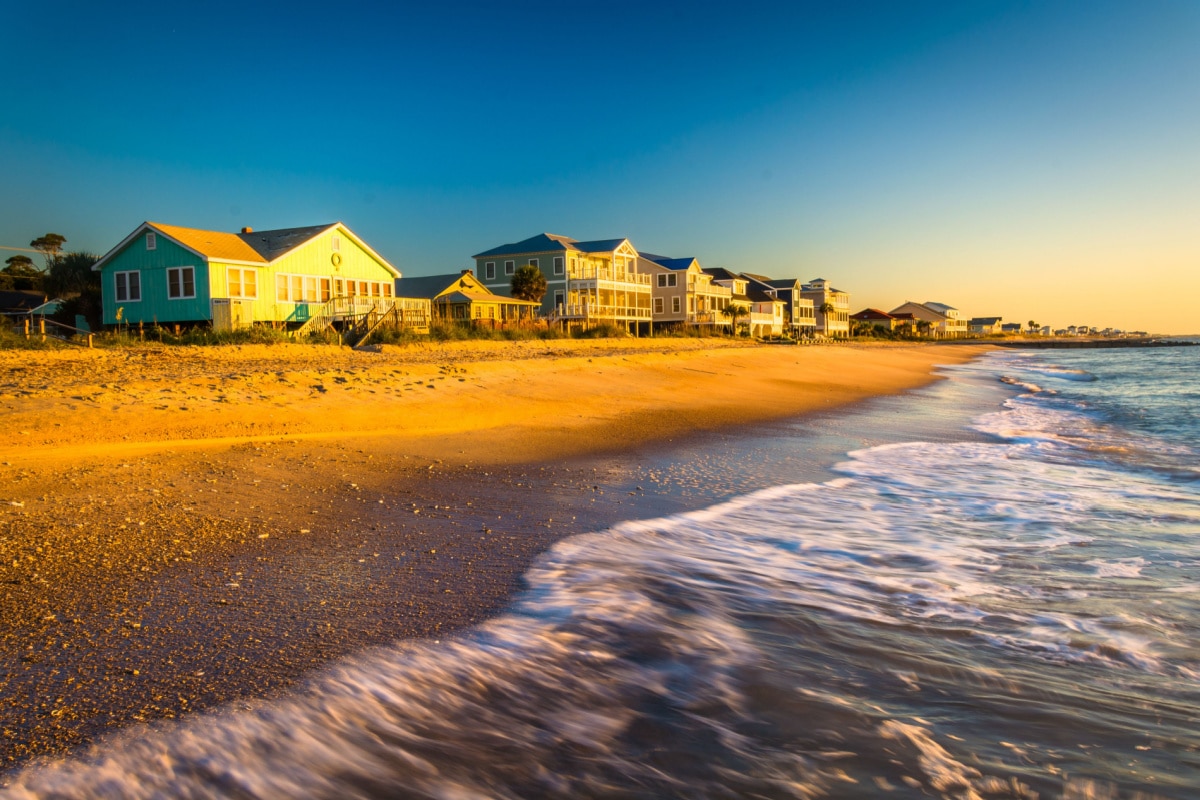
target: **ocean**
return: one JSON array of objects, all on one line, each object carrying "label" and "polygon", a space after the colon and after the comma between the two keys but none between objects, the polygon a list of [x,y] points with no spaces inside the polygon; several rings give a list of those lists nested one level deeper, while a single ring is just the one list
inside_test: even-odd
[{"label": "ocean", "polygon": [[1004,350],[943,371],[945,380],[900,398],[883,398],[853,412],[764,426],[757,433],[682,445],[664,455],[612,460],[632,512],[651,507],[669,512],[561,541],[540,559],[506,613],[454,639],[404,641],[339,662],[294,694],[112,737],[79,757],[38,762],[11,776],[3,797],[476,798],[1196,798],[1200,791],[1200,347],[1108,350]]}]

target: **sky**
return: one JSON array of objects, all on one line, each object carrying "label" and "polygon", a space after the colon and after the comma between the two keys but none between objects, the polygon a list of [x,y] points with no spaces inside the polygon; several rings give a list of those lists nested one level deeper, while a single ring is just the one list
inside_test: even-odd
[{"label": "sky", "polygon": [[0,246],[21,247],[50,230],[68,237],[67,248],[103,254],[145,220],[212,230],[271,229],[342,221],[407,276],[446,273],[473,266],[472,254],[546,231],[585,240],[626,237],[639,249],[780,278],[826,278],[851,294],[852,310],[931,300],[955,306],[964,315],[1169,333],[1200,333],[1200,2],[1193,0],[994,2],[594,2],[166,3],[84,3],[46,0],[0,7],[6,59],[0,73]]}]

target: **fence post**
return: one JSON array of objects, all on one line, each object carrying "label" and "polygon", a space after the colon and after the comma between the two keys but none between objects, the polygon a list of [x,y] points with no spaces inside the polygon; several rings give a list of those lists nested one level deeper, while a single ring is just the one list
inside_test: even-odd
[{"label": "fence post", "polygon": [[46,341],[45,328],[45,321],[44,317],[39,319],[39,332],[42,343]]},{"label": "fence post", "polygon": [[26,318],[24,321],[24,332],[26,339],[30,339],[30,319]]},{"label": "fence post", "polygon": [[89,333],[87,337],[88,347],[91,348],[93,347],[93,334]]}]

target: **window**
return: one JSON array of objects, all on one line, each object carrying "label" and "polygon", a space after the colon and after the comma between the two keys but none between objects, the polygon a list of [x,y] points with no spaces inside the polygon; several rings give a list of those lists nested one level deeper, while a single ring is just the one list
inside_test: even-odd
[{"label": "window", "polygon": [[289,302],[288,283],[288,276],[283,274],[276,274],[276,302]]},{"label": "window", "polygon": [[660,298],[654,298],[654,313],[660,315],[664,313],[664,303],[663,298],[659,297]]},{"label": "window", "polygon": [[365,297],[369,296],[369,290],[368,285],[366,281],[358,281],[358,296]]},{"label": "window", "polygon": [[528,265],[540,268],[540,264],[539,259],[535,258],[528,258]]},{"label": "window", "polygon": [[257,298],[257,291],[256,270],[250,269],[227,268],[228,297],[234,298],[253,299]]},{"label": "window", "polygon": [[676,314],[680,313],[681,309],[681,304],[679,296],[675,296],[671,298],[672,300],[672,313]]},{"label": "window", "polygon": [[140,273],[136,271],[114,272],[115,284],[115,296],[117,302],[137,302],[141,300],[140,291]]},{"label": "window", "polygon": [[331,297],[331,278],[320,278],[320,301],[325,302],[329,301]]},{"label": "window", "polygon": [[345,296],[345,283],[344,279],[338,278],[333,278],[333,291],[335,297],[341,297]]},{"label": "window", "polygon": [[495,278],[495,262],[485,262],[485,279],[492,280]]},{"label": "window", "polygon": [[667,287],[677,287],[677,275],[672,273],[672,274],[667,275]]},{"label": "window", "polygon": [[514,274],[515,265],[514,261],[509,260],[504,262],[504,272],[506,276],[510,276]]},{"label": "window", "polygon": [[564,294],[563,290],[556,290],[554,293],[554,303],[556,308],[562,307],[564,303]]},{"label": "window", "polygon": [[657,285],[659,288],[672,287],[677,287],[677,275],[665,273],[661,273],[657,275]]},{"label": "window", "polygon": [[564,272],[564,257],[554,257],[553,264],[554,275],[562,275]]},{"label": "window", "polygon": [[340,237],[336,236],[331,237],[331,250],[334,252],[340,252]]},{"label": "window", "polygon": [[188,299],[195,298],[194,267],[176,267],[167,269],[168,297],[172,299]]},{"label": "window", "polygon": [[151,251],[156,250],[156,233],[152,232],[148,232],[146,235],[146,247],[147,251]]},{"label": "window", "polygon": [[660,289],[666,287],[666,279],[667,275],[665,273],[661,273],[657,275],[657,285]]},{"label": "window", "polygon": [[391,283],[383,283],[382,286],[382,293],[384,298],[391,298],[392,296],[393,287]]}]

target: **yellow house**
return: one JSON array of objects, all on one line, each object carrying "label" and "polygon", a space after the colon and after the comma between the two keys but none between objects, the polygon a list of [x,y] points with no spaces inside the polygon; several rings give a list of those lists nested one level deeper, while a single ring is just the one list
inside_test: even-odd
[{"label": "yellow house", "polygon": [[440,320],[486,322],[499,323],[534,317],[541,303],[533,301],[526,301],[495,293],[476,278],[471,270],[464,270],[460,273],[396,279],[395,289],[397,296],[401,296],[427,299],[431,302],[433,318]]}]

